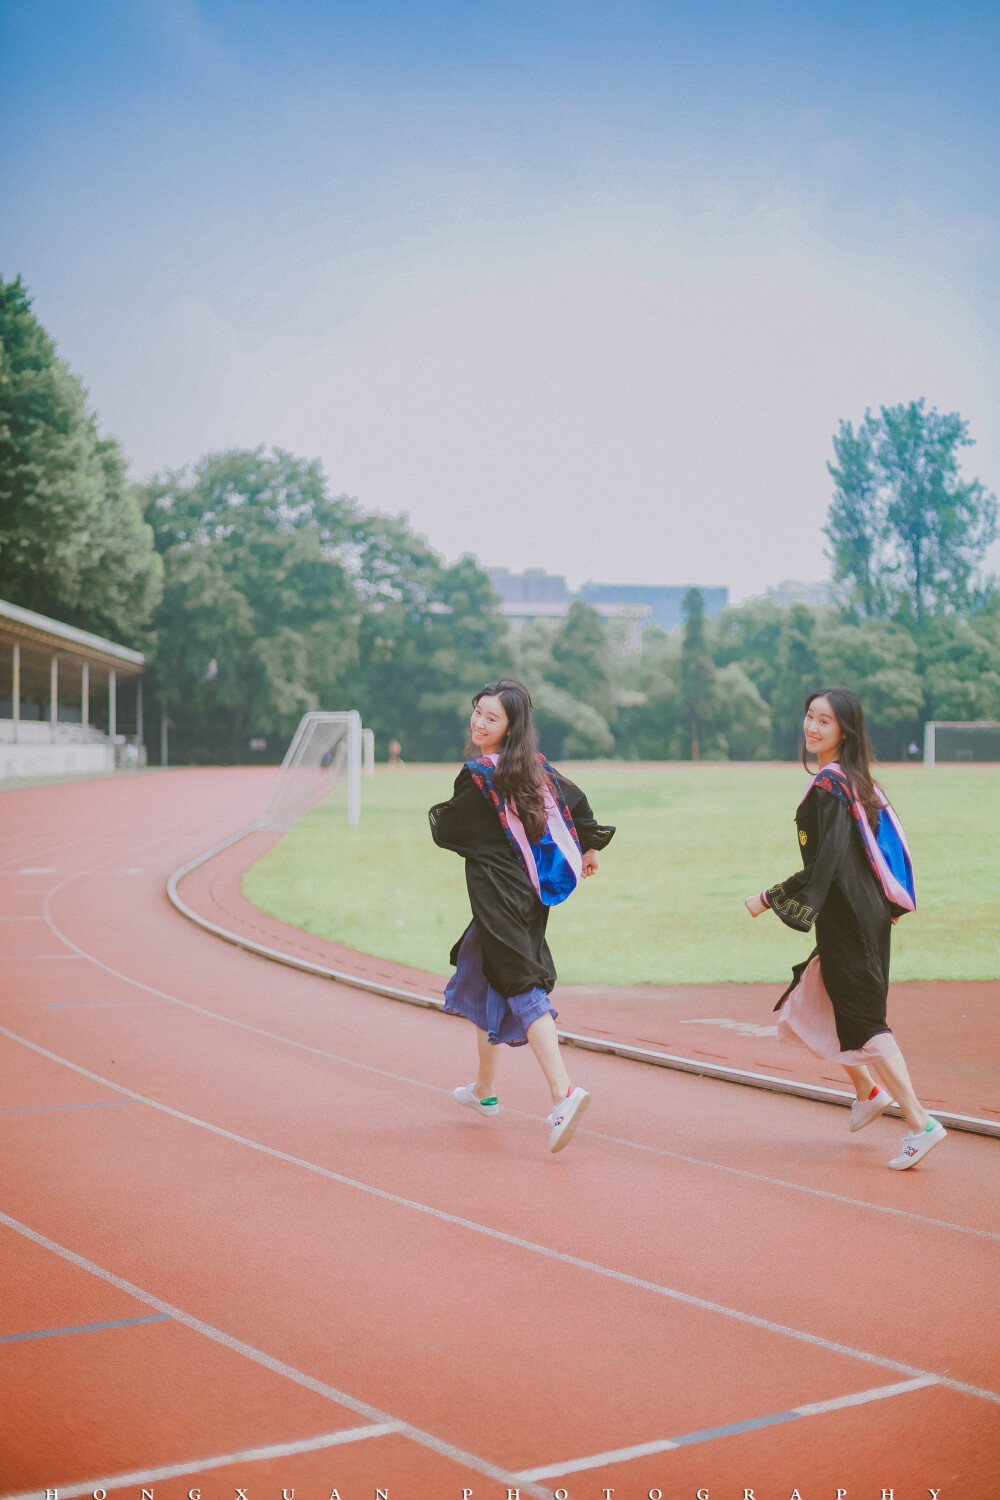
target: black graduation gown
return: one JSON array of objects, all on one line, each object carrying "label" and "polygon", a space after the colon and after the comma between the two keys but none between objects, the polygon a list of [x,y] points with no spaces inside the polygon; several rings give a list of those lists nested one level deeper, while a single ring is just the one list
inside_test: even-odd
[{"label": "black graduation gown", "polygon": [[[770,906],[786,925],[804,933],[815,924],[817,942],[810,959],[818,953],[823,982],[833,1007],[839,1044],[844,1051],[859,1049],[875,1035],[891,1031],[886,1022],[892,910],[871,867],[857,823],[846,805],[833,793],[814,787],[799,807],[795,817],[804,869],[765,892]],[[794,980],[775,1008],[780,1007],[806,967],[808,960],[793,969]]]},{"label": "black graduation gown", "polygon": [[[463,766],[455,781],[452,799],[429,809],[429,820],[435,843],[464,857],[467,887],[473,916],[482,947],[484,973],[489,983],[504,999],[538,988],[550,993],[557,979],[546,936],[549,909],[540,900],[493,807],[474,782],[467,766]],[[565,776],[555,773],[578,834],[583,851],[604,849],[616,830],[598,824],[583,792]],[[456,964],[464,932],[451,950],[450,963]]]}]

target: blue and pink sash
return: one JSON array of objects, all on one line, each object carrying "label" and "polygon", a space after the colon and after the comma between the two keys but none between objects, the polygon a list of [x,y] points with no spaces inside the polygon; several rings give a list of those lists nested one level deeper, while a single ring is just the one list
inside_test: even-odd
[{"label": "blue and pink sash", "polygon": [[513,804],[506,801],[494,787],[493,774],[500,755],[494,754],[466,763],[474,782],[494,807],[504,830],[543,905],[549,906],[560,904],[575,890],[582,873],[582,853],[576,828],[552,768],[543,757],[539,757],[548,776],[548,784],[542,789],[547,827],[538,843],[531,843]]},{"label": "blue and pink sash", "polygon": [[835,762],[823,768],[810,782],[802,800],[816,787],[832,793],[848,807],[858,827],[873,872],[890,904],[899,909],[900,914],[916,910],[913,864],[903,829],[893,808],[878,785],[875,790],[880,809],[878,834],[873,833],[867,817],[839,764]]}]

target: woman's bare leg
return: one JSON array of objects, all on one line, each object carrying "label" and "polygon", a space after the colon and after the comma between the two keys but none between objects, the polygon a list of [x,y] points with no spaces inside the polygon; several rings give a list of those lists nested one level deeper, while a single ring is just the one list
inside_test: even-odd
[{"label": "woman's bare leg", "polygon": [[532,1050],[541,1067],[550,1088],[552,1100],[557,1104],[566,1098],[571,1086],[569,1076],[561,1056],[556,1027],[551,1014],[545,1014],[529,1025],[526,1034]]},{"label": "woman's bare leg", "polygon": [[490,1043],[488,1033],[476,1027],[479,1062],[478,1076],[473,1091],[475,1096],[480,1099],[495,1097],[495,1079],[499,1048]]},{"label": "woman's bare leg", "polygon": [[858,1100],[863,1101],[868,1099],[875,1084],[866,1066],[853,1066],[843,1065],[854,1087]]},{"label": "woman's bare leg", "polygon": [[889,1057],[872,1061],[872,1067],[891,1092],[903,1111],[907,1121],[913,1131],[919,1132],[925,1129],[929,1118],[928,1114],[915,1095],[902,1053],[898,1052]]}]

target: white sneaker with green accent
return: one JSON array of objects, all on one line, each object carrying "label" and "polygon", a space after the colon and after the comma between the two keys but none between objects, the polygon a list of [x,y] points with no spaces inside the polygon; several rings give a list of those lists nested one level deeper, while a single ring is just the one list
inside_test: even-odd
[{"label": "white sneaker with green accent", "polygon": [[902,1170],[910,1168],[922,1159],[932,1148],[946,1137],[946,1129],[931,1116],[924,1131],[910,1132],[904,1135],[899,1154],[889,1161],[888,1166],[893,1169]]},{"label": "white sneaker with green accent", "polygon": [[855,1132],[863,1128],[884,1112],[894,1101],[888,1091],[880,1087],[877,1093],[863,1100],[855,1099],[851,1106],[850,1131]]},{"label": "white sneaker with green accent", "polygon": [[590,1101],[589,1093],[577,1085],[571,1091],[569,1095],[554,1108],[547,1118],[551,1128],[549,1144],[550,1153],[560,1151],[568,1145]]},{"label": "white sneaker with green accent", "polygon": [[498,1100],[496,1096],[481,1099],[475,1095],[475,1085],[471,1084],[458,1087],[454,1089],[454,1096],[458,1103],[472,1108],[480,1117],[487,1117],[498,1116],[499,1112]]}]

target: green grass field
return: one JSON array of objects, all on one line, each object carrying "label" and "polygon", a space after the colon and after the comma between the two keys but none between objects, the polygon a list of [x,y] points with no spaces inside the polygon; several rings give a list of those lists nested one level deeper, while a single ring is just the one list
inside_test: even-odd
[{"label": "green grass field", "polygon": [[[566,770],[584,787],[599,819],[617,825],[617,836],[601,858],[600,871],[550,916],[549,937],[561,981],[568,983],[681,983],[782,980],[812,941],[787,929],[770,913],[753,922],[743,908],[743,897],[792,873],[800,865],[792,818],[805,778],[795,766],[673,763],[664,766],[573,763]],[[347,828],[343,787],[299,822],[244,878],[243,891],[262,910],[323,937],[439,973],[448,973],[448,951],[469,918],[462,860],[431,843],[427,807],[450,796],[454,768],[412,767],[364,782],[364,810],[359,828]],[[1000,767],[909,767],[887,767],[881,778],[903,821],[915,860],[919,909],[894,929],[892,974],[895,979],[990,979],[1000,977]]]}]

